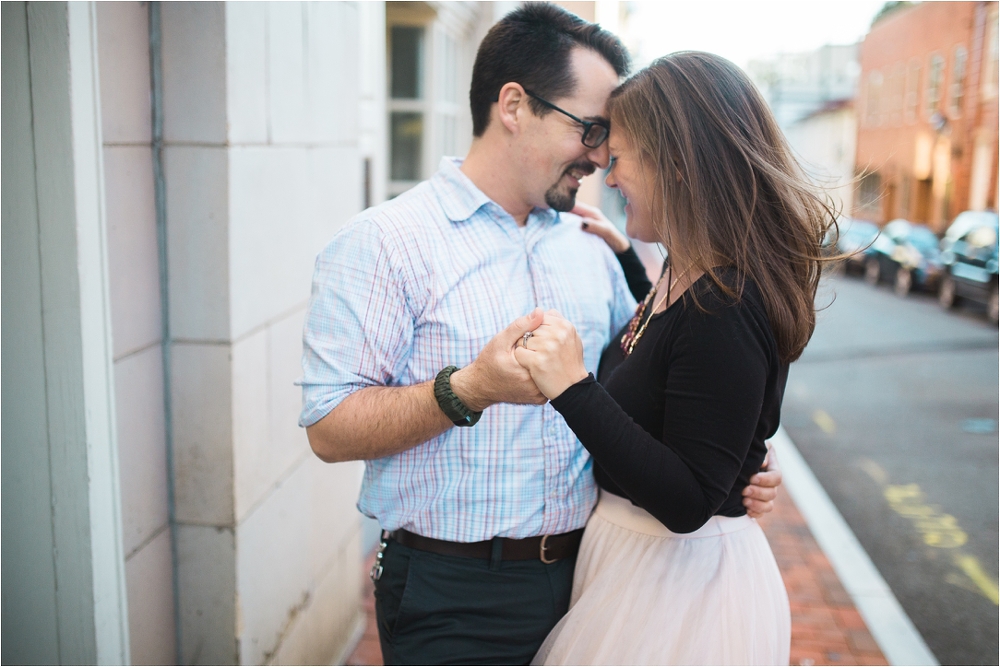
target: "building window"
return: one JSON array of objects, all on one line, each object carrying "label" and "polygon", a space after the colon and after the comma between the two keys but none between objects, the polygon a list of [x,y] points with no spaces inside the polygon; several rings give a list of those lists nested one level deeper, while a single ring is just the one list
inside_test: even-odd
[{"label": "building window", "polygon": [[961,46],[956,46],[954,53],[954,58],[949,98],[949,109],[951,117],[956,118],[960,117],[963,103],[967,69],[967,52],[965,48]]},{"label": "building window", "polygon": [[911,123],[916,121],[918,113],[920,95],[921,69],[919,62],[912,62],[909,67],[907,74],[905,100],[905,116],[906,122]]},{"label": "building window", "polygon": [[422,177],[421,163],[422,159],[423,129],[423,114],[418,112],[394,112],[390,115],[391,158],[390,177],[391,181],[419,181]]},{"label": "building window", "polygon": [[928,74],[927,99],[926,114],[929,118],[939,111],[941,101],[944,67],[944,59],[938,55],[931,56]]},{"label": "building window", "polygon": [[388,193],[390,197],[398,195],[430,176],[443,155],[453,156],[460,150],[457,139],[460,129],[458,120],[461,114],[460,91],[461,40],[451,32],[451,8],[447,3],[435,8],[429,3],[389,3],[387,10],[387,29],[389,176]]},{"label": "building window", "polygon": [[424,26],[396,25],[389,29],[389,105],[390,195],[394,196],[407,189],[423,178],[423,155],[425,116],[424,90],[425,86],[425,30]]}]

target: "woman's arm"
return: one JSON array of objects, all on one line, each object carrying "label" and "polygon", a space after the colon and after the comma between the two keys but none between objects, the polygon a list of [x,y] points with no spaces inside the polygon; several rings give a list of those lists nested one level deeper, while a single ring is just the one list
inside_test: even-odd
[{"label": "woman's arm", "polygon": [[[683,331],[672,346],[666,383],[666,410],[662,434],[655,438],[627,414],[591,375],[553,396],[556,387],[538,385],[600,465],[630,498],[675,532],[690,532],[702,526],[716,512],[729,495],[743,467],[759,419],[768,373],[768,355],[766,343],[745,309],[733,307],[708,315],[691,307],[677,326]],[[531,376],[539,383],[534,369]]]},{"label": "woman's arm", "polygon": [[616,228],[599,209],[583,204],[578,203],[572,211],[583,219],[581,227],[586,232],[597,236],[604,240],[615,254],[623,270],[629,289],[636,301],[642,301],[652,288],[652,284],[648,277],[644,266],[636,253],[630,240]]},{"label": "woman's arm", "polygon": [[641,302],[647,295],[653,286],[647,275],[645,267],[642,263],[635,251],[633,246],[630,245],[627,250],[621,253],[616,253],[616,257],[621,265],[627,283],[631,293],[636,300]]}]

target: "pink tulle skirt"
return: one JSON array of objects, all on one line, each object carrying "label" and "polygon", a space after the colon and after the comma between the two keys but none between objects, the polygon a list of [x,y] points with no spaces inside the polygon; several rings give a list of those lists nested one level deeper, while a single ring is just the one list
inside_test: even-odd
[{"label": "pink tulle skirt", "polygon": [[705,526],[690,534],[674,534],[648,513],[620,497],[602,492],[597,508],[587,524],[576,567],[570,610],[550,633],[532,664],[675,665],[788,665],[790,648],[790,613],[786,589],[768,543],[756,521],[747,517],[713,517]]}]

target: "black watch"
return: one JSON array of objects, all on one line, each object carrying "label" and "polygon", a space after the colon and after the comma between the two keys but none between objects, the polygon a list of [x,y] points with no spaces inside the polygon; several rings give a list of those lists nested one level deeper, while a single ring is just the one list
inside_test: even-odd
[{"label": "black watch", "polygon": [[453,391],[450,382],[450,376],[459,369],[455,366],[447,366],[437,374],[434,384],[434,393],[439,406],[442,411],[456,426],[467,427],[475,425],[481,417],[482,413],[470,410]]}]

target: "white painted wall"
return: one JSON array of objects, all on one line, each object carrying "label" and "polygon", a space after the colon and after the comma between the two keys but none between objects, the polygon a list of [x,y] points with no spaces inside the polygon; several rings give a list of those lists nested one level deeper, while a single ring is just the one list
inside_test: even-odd
[{"label": "white painted wall", "polygon": [[337,659],[360,623],[360,521],[355,507],[361,464],[322,465],[311,453],[303,431],[296,426],[301,394],[293,383],[300,375],[301,333],[315,256],[342,223],[361,209],[363,158],[384,161],[384,129],[378,121],[361,121],[362,113],[384,106],[384,85],[361,80],[363,71],[384,71],[384,8],[353,3],[169,3],[162,6],[166,170],[173,360],[174,439],[176,462],[182,661],[203,663],[326,662]]},{"label": "white painted wall", "polygon": [[170,538],[163,382],[160,289],[153,169],[149,51],[149,12],[147,4],[137,2],[101,3],[96,3],[105,189],[115,385],[125,563],[129,607],[130,649],[133,664],[169,664],[176,663],[172,556]]}]

